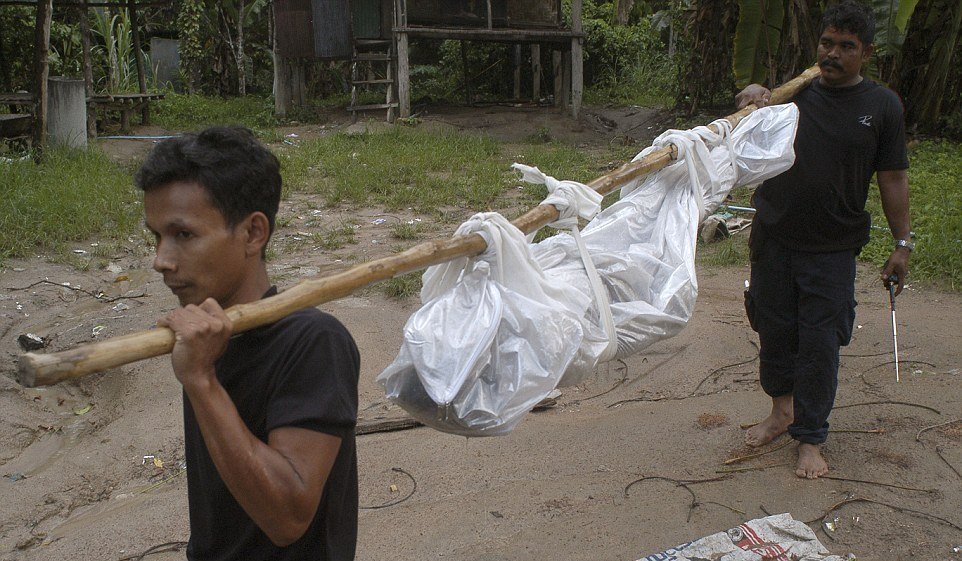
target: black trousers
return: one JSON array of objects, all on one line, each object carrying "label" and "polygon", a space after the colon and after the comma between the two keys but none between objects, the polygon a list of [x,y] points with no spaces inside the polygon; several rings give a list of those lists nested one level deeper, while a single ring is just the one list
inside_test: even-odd
[{"label": "black trousers", "polygon": [[828,432],[828,418],[833,406],[838,383],[839,348],[850,343],[855,316],[854,286],[856,250],[827,253],[810,253],[793,250],[768,237],[763,240],[752,239],[752,263],[749,289],[745,293],[746,312],[753,329],[760,335],[760,379],[763,390],[771,397],[793,395],[794,421],[787,430],[794,439],[804,443],[819,444],[826,440]]}]

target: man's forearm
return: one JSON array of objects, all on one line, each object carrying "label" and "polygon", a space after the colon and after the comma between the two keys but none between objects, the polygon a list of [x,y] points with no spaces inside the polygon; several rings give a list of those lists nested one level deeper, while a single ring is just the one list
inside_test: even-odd
[{"label": "man's forearm", "polygon": [[894,239],[906,239],[910,238],[911,224],[909,209],[909,188],[906,170],[898,170],[878,173],[879,190],[883,211]]},{"label": "man's forearm", "polygon": [[318,492],[316,481],[306,480],[289,459],[254,436],[248,429],[224,388],[216,380],[206,386],[189,388],[187,393],[209,453],[221,477],[233,496],[256,524],[276,545],[287,545],[300,537],[312,521],[323,489],[323,479]]}]

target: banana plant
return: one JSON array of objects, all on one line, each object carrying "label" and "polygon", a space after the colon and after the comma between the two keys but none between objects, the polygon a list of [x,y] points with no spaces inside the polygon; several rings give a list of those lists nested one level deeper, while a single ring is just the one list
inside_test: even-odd
[{"label": "banana plant", "polygon": [[876,31],[874,43],[877,53],[881,56],[897,56],[904,41],[909,21],[917,5],[920,0],[872,0],[872,7],[876,17]]},{"label": "banana plant", "polygon": [[752,83],[766,83],[771,87],[775,75],[777,56],[785,15],[785,8],[783,0],[739,0],[739,16],[734,39],[734,51],[733,62],[736,86],[742,88]]},{"label": "banana plant", "polygon": [[[113,14],[108,7],[94,10],[95,16],[92,30],[97,44],[92,50],[92,54],[95,58],[95,67],[102,69],[103,74],[101,83],[110,93],[133,92],[138,91],[139,86],[131,25],[127,10],[122,9]],[[150,67],[149,57],[144,53],[146,67]]]}]

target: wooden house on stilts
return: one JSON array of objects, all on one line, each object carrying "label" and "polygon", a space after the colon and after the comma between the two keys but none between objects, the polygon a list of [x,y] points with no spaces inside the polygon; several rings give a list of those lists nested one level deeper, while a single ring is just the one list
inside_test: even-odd
[{"label": "wooden house on stilts", "polygon": [[[465,41],[510,43],[514,45],[514,98],[520,98],[522,49],[526,46],[531,54],[532,99],[538,100],[542,95],[541,45],[552,50],[553,97],[555,105],[577,117],[583,93],[582,0],[571,0],[571,27],[563,23],[560,0],[274,0],[275,30],[275,109],[278,114],[286,114],[290,108],[304,103],[304,74],[298,60],[314,58],[351,61],[351,103],[347,109],[356,115],[362,111],[385,110],[389,121],[411,116],[410,44],[419,39],[445,39]],[[364,88],[384,89],[384,103],[361,104],[357,93]]]}]

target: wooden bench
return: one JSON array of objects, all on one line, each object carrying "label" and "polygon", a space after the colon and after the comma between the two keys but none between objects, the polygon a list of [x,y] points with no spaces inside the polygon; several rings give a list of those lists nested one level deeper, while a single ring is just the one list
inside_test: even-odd
[{"label": "wooden bench", "polygon": [[12,112],[13,111],[21,107],[28,107],[32,109],[35,103],[33,94],[21,92],[15,93],[0,93],[0,105],[5,105],[10,107]]},{"label": "wooden bench", "polygon": [[28,145],[31,137],[33,119],[31,114],[27,113],[15,113],[11,114],[0,114],[0,141],[23,144],[24,146]]},{"label": "wooden bench", "polygon": [[[164,99],[164,94],[123,93],[125,94],[109,94],[95,95],[88,98],[88,103],[92,103],[99,109],[103,109],[105,120],[107,111],[118,111],[120,115],[121,132],[126,133],[130,132],[130,126],[131,114],[136,111],[140,111],[149,106],[150,102]],[[146,118],[147,114],[143,112],[142,124],[150,124]]]},{"label": "wooden bench", "polygon": [[[126,134],[130,132],[131,114],[136,111],[141,111],[149,106],[150,102],[164,99],[164,94],[149,93],[145,94],[137,93],[123,93],[121,94],[100,94],[91,96],[86,99],[87,103],[92,105],[97,109],[102,109],[104,113],[104,120],[107,121],[107,111],[118,111],[120,116],[121,131]],[[10,113],[11,116],[29,115],[35,104],[33,93],[18,93],[0,93],[0,105],[7,105],[14,111],[24,107],[29,113]],[[146,112],[142,112],[142,124],[149,124]],[[20,126],[11,124],[8,126]]]}]

